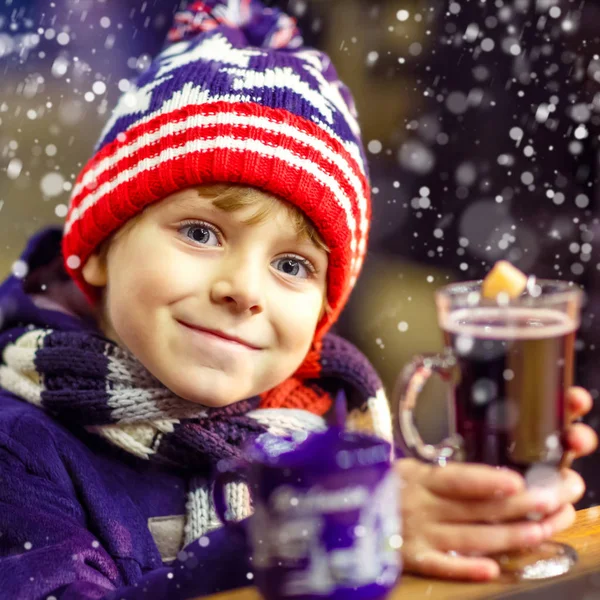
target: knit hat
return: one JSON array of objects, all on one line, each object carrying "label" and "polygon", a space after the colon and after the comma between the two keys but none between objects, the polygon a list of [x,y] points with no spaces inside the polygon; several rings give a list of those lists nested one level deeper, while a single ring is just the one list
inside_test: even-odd
[{"label": "knit hat", "polygon": [[354,103],[348,89],[340,82],[327,54],[305,47],[294,20],[278,10],[265,8],[259,0],[207,0],[192,2],[186,10],[177,14],[165,49],[120,99],[102,133],[93,157],[84,167],[74,187],[64,229],[63,252],[66,269],[92,303],[98,300],[98,290],[83,280],[81,267],[104,240],[147,206],[181,189],[199,185],[226,182],[256,187],[296,206],[311,220],[330,249],[327,296],[332,311],[319,322],[315,338],[319,340],[340,313],[363,265],[370,219],[370,188]]}]

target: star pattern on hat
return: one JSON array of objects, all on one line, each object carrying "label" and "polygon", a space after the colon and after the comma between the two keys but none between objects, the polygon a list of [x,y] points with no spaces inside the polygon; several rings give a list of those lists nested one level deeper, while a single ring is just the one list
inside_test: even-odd
[{"label": "star pattern on hat", "polygon": [[241,68],[247,68],[252,57],[264,55],[264,51],[254,48],[234,48],[227,38],[219,33],[203,39],[200,43],[186,42],[180,42],[167,49],[157,57],[159,64],[158,72],[154,76],[159,78],[166,74],[189,64],[199,61],[216,61]]},{"label": "star pattern on hat", "polygon": [[[299,52],[305,77],[292,68],[279,67],[256,69],[251,66],[252,58],[266,55],[267,51],[251,47],[237,48],[220,32],[206,34],[200,42],[186,41],[175,43],[157,57],[157,65],[140,79],[150,79],[149,83],[140,87],[134,87],[123,95],[103,131],[102,137],[106,136],[121,118],[136,114],[149,118],[163,110],[172,102],[176,94],[186,104],[221,101],[249,101],[253,95],[260,101],[260,90],[288,90],[310,104],[321,117],[314,116],[313,120],[324,127],[334,136],[334,115],[341,113],[353,132],[360,132],[356,111],[349,107],[338,86],[334,85],[324,77],[321,69],[327,66],[317,52]],[[186,83],[182,89],[167,95],[160,91],[160,86],[172,78],[175,72],[198,62],[220,65],[216,72],[226,73],[232,77],[229,89],[212,90],[207,88],[203,82]],[[362,159],[355,145],[342,142],[357,161]],[[154,93],[160,94],[155,101]]]},{"label": "star pattern on hat", "polygon": [[171,76],[150,81],[149,83],[141,87],[133,86],[121,97],[117,105],[113,111],[102,132],[101,138],[105,136],[114,126],[120,118],[138,113],[144,113],[148,111],[150,107],[154,90],[171,77]]},{"label": "star pattern on hat", "polygon": [[257,71],[249,69],[239,69],[227,68],[220,70],[235,76],[232,86],[234,90],[247,90],[255,88],[289,89],[301,96],[315,108],[331,124],[333,120],[333,112],[327,98],[319,90],[302,79],[293,69],[286,67],[276,68]]}]

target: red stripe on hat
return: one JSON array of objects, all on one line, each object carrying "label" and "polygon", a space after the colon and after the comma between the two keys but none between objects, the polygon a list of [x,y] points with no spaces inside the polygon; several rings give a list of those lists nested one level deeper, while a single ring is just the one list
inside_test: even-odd
[{"label": "red stripe on hat", "polygon": [[368,198],[370,193],[369,184],[361,167],[343,145],[325,130],[313,122],[282,109],[275,109],[248,102],[220,102],[191,105],[166,113],[162,113],[146,121],[133,125],[130,129],[123,133],[121,139],[116,139],[102,147],[83,169],[77,178],[76,185],[81,181],[87,172],[91,170],[105,159],[109,159],[124,146],[131,146],[143,136],[148,136],[154,134],[163,126],[183,121],[195,115],[202,116],[235,115],[243,117],[258,117],[265,118],[277,124],[286,124],[297,129],[308,136],[315,138],[326,144],[332,152],[341,156],[362,183],[363,194]]},{"label": "red stripe on hat", "polygon": [[[333,178],[349,199],[353,216],[358,225],[361,217],[356,190],[352,186],[341,169],[329,161],[316,149],[283,133],[277,133],[254,127],[224,124],[217,124],[188,128],[178,133],[165,136],[156,142],[144,147],[121,159],[104,172],[94,181],[94,190],[115,180],[118,175],[136,167],[143,161],[157,157],[168,148],[179,148],[191,141],[202,139],[207,140],[222,137],[232,137],[240,139],[255,139],[271,146],[289,150],[294,154],[317,165],[325,173]],[[136,195],[129,200],[136,205],[142,207],[147,203],[144,191],[139,188]],[[78,207],[93,190],[85,187],[73,200],[73,207]],[[108,222],[104,225],[98,223],[99,227],[107,232],[112,231],[112,224]],[[103,202],[102,197],[96,202]],[[266,180],[263,185],[267,185]]]}]

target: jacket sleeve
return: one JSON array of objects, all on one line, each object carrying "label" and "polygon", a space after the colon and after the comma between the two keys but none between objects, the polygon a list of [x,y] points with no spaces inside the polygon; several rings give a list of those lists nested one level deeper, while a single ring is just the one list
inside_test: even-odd
[{"label": "jacket sleeve", "polygon": [[252,585],[253,576],[246,532],[249,519],[245,519],[236,529],[222,528],[202,538],[202,542],[196,541],[189,545],[179,554],[179,558],[171,566],[156,570],[148,574],[139,585],[124,588],[107,595],[104,600],[149,600],[194,598],[225,591],[245,586]]},{"label": "jacket sleeve", "polygon": [[[31,453],[12,437],[0,431],[0,586],[2,597],[18,600],[45,600],[52,597],[62,600],[122,599],[181,599],[213,593],[249,584],[245,535],[235,530],[217,530],[201,545],[197,542],[188,546],[174,564],[143,573],[135,559],[111,556],[86,525],[86,514],[74,490],[60,482],[56,474],[45,472],[48,467],[41,453]],[[123,573],[127,573],[127,582],[135,585],[124,585]]]}]

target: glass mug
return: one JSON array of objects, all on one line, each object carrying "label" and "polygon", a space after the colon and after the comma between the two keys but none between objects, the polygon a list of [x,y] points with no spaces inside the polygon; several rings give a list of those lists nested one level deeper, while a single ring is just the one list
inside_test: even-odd
[{"label": "glass mug", "polygon": [[226,527],[241,527],[229,519],[224,490],[227,483],[243,478],[249,484],[255,514],[247,521],[255,583],[265,600],[293,599],[298,600],[374,600],[384,598],[396,583],[401,571],[400,549],[402,541],[398,503],[400,485],[391,463],[391,445],[373,436],[332,427],[323,432],[286,438],[264,433],[244,449],[245,460],[219,462],[213,490],[216,512]]},{"label": "glass mug", "polygon": [[[583,292],[572,283],[530,278],[526,293],[513,300],[502,298],[491,300],[481,297],[481,282],[466,282],[447,285],[435,292],[439,326],[444,334],[444,353],[416,357],[401,374],[393,393],[394,416],[397,440],[406,455],[442,466],[451,460],[509,467],[524,475],[528,487],[547,484],[557,477],[559,468],[569,459],[563,445],[563,435],[566,424],[566,391],[572,385],[575,335],[579,326]],[[575,550],[566,545],[548,541],[535,548],[495,556],[504,575],[514,579],[542,579],[566,573],[577,561]],[[432,373],[440,376],[449,386],[450,436],[437,445],[424,444],[415,426],[413,413],[420,390]]]}]

